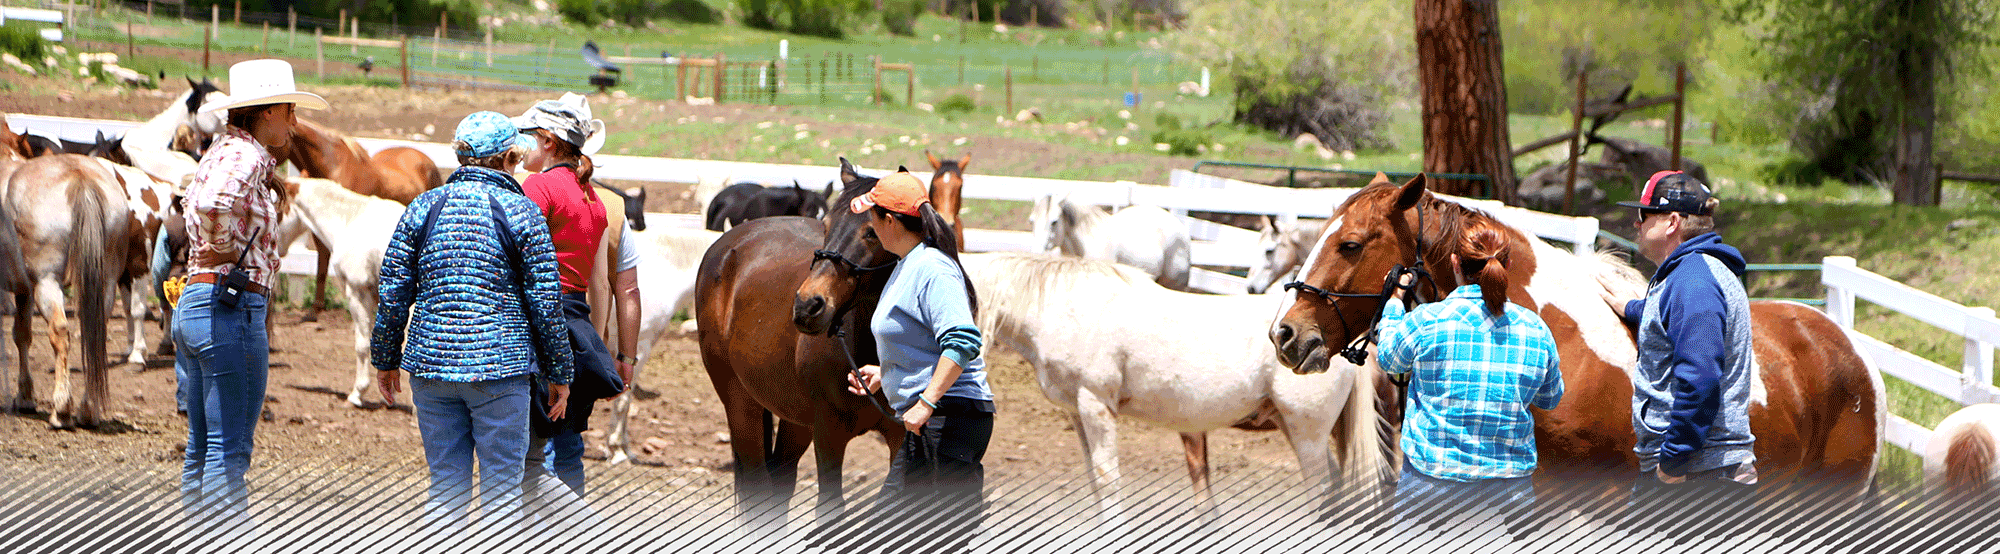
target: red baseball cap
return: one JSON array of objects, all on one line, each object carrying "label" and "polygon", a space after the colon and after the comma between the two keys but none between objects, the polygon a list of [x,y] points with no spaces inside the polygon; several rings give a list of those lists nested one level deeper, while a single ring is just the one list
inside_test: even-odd
[{"label": "red baseball cap", "polygon": [[1616,205],[1644,210],[1677,212],[1695,215],[1707,215],[1705,205],[1712,194],[1704,184],[1683,172],[1667,170],[1657,172],[1649,178],[1637,202],[1620,202]]},{"label": "red baseball cap", "polygon": [[908,172],[906,168],[899,167],[898,172],[880,178],[872,189],[866,194],[856,198],[850,203],[850,211],[858,214],[878,205],[893,212],[911,216],[918,216],[922,205],[929,202],[927,187],[923,182]]}]

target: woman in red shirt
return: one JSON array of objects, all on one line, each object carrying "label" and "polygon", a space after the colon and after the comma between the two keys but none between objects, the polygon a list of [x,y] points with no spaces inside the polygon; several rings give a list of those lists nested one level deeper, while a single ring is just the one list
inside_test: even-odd
[{"label": "woman in red shirt", "polygon": [[[523,182],[524,193],[543,209],[555,248],[564,307],[577,366],[577,384],[572,387],[567,413],[573,416],[561,421],[536,420],[529,444],[527,478],[530,501],[544,496],[542,486],[551,472],[580,499],[584,495],[583,437],[594,401],[622,392],[628,361],[614,360],[590,321],[590,308],[586,296],[607,220],[604,206],[590,182],[595,167],[587,152],[594,152],[602,142],[604,122],[592,118],[585,97],[571,93],[559,99],[540,101],[513,122],[523,135],[516,148],[525,148],[522,169],[537,172]],[[593,374],[603,386],[592,388]]]}]

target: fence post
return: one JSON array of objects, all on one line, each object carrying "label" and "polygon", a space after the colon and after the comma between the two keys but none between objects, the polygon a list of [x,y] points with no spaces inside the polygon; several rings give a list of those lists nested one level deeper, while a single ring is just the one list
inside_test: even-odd
[{"label": "fence post", "polygon": [[915,71],[915,64],[911,63],[909,67],[906,71],[906,106],[914,106],[914,93]]},{"label": "fence post", "polygon": [[[1852,291],[1828,284],[1826,311],[1829,318],[1842,328],[1852,330],[1854,319],[1854,295]],[[1824,285],[1827,275],[1836,272],[1853,272],[1856,268],[1856,262],[1854,258],[1846,256],[1829,256],[1822,259],[1822,280]]]},{"label": "fence post", "polygon": [[965,56],[961,55],[958,61],[958,85],[962,87],[965,83],[965,70],[966,60]]},{"label": "fence post", "polygon": [[350,38],[355,41],[350,43],[351,54],[358,56],[358,35],[359,19],[358,15],[350,20]]},{"label": "fence post", "polygon": [[719,105],[723,102],[725,81],[726,65],[726,61],[725,56],[721,53],[717,53],[715,60],[713,83],[715,104]]},{"label": "fence post", "polygon": [[202,66],[204,75],[209,75],[211,58],[211,45],[213,37],[212,31],[205,30],[204,36],[203,55],[203,59]]},{"label": "fence post", "polygon": [[241,25],[241,13],[242,0],[235,0],[234,4],[233,21],[234,24]]},{"label": "fence post", "polygon": [[554,53],[556,40],[551,37],[547,48],[544,52],[544,61],[537,76],[537,84],[543,84],[542,79],[544,79],[551,68],[553,53]]},{"label": "fence post", "polygon": [[1103,59],[1102,80],[1101,85],[1109,85],[1109,76],[1110,58]]},{"label": "fence post", "polygon": [[211,4],[211,18],[210,35],[219,35],[219,4]]},{"label": "fence post", "polygon": [[319,79],[324,80],[323,40],[323,28],[314,27],[315,37],[314,41],[315,53],[316,72]]},{"label": "fence post", "polygon": [[873,71],[873,97],[871,103],[878,105],[882,103],[881,68],[881,63],[879,55],[871,55],[870,58]]},{"label": "fence post", "polygon": [[288,49],[295,48],[296,34],[296,26],[297,16],[295,8],[288,8]]},{"label": "fence post", "polygon": [[150,26],[152,24],[154,8],[154,4],[153,0],[147,0],[146,14],[147,20]]},{"label": "fence post", "polygon": [[1009,115],[1014,114],[1013,101],[1013,83],[1011,75],[1011,65],[1006,65],[1004,69],[1005,104],[1006,108],[1004,113]]},{"label": "fence post", "polygon": [[401,69],[402,85],[404,89],[410,89],[410,84],[411,74],[409,64],[409,38],[405,36],[400,40]]},{"label": "fence post", "polygon": [[[1968,336],[1965,343],[1963,359],[1963,383],[1961,399],[1966,404],[1984,403],[1995,401],[1992,392],[1994,356],[1995,345]],[[1995,309],[1988,307],[1970,307],[1968,315],[1978,318],[1991,319],[1995,316]]]},{"label": "fence post", "polygon": [[828,77],[828,64],[829,60],[823,55],[819,62],[820,76],[820,86],[819,90],[820,102],[823,106],[827,99]]},{"label": "fence post", "polygon": [[486,61],[486,66],[490,68],[493,64],[493,37],[492,30],[489,26],[486,30],[484,38]]},{"label": "fence post", "polygon": [[262,25],[262,41],[261,52],[268,53],[269,51],[269,22],[265,21]]},{"label": "fence post", "polygon": [[344,8],[340,8],[335,30],[334,28],[336,36],[348,28],[347,17],[347,10]]}]

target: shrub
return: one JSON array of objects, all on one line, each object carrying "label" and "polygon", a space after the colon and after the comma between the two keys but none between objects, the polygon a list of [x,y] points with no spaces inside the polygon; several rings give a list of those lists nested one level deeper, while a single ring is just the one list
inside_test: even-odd
[{"label": "shrub", "polygon": [[39,30],[27,25],[10,23],[0,26],[0,52],[10,53],[30,64],[38,63],[47,54],[47,43],[39,34]]},{"label": "shrub", "polygon": [[937,113],[944,115],[951,115],[963,113],[970,113],[976,110],[977,105],[971,97],[962,93],[955,93],[936,104],[935,108]]},{"label": "shrub", "polygon": [[556,7],[558,12],[567,19],[585,25],[595,25],[603,19],[603,15],[599,11],[597,3],[593,0],[557,0]]},{"label": "shrub", "polygon": [[668,18],[678,21],[700,24],[714,24],[720,22],[721,18],[719,12],[700,0],[667,0],[660,8]]},{"label": "shrub", "polygon": [[1213,138],[1207,129],[1183,129],[1175,128],[1156,131],[1151,138],[1154,143],[1164,143],[1169,145],[1169,154],[1179,156],[1194,156],[1200,154],[1205,146],[1214,142]]},{"label": "shrub", "polygon": [[885,0],[882,12],[882,21],[886,29],[894,35],[903,36],[915,36],[915,26],[917,18],[924,10],[924,0]]}]

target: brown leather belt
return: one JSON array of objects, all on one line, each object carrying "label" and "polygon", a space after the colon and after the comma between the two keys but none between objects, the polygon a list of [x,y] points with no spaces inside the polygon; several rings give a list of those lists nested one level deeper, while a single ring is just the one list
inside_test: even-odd
[{"label": "brown leather belt", "polygon": [[[189,284],[201,283],[216,284],[221,281],[223,274],[210,272],[195,274],[189,277]],[[264,286],[251,281],[246,289],[249,292],[255,293],[264,296],[269,297],[268,289]]]}]

